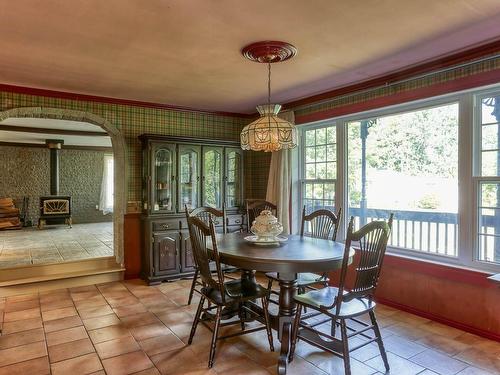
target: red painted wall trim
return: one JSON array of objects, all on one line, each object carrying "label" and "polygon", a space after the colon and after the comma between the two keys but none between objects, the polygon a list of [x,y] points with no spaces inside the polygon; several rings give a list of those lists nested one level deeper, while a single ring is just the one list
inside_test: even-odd
[{"label": "red painted wall trim", "polygon": [[493,340],[500,342],[500,335],[496,333],[490,331],[484,330],[462,323],[458,322],[430,313],[405,305],[383,298],[376,297],[376,301],[382,304],[407,312],[453,327],[464,331],[484,337]]},{"label": "red painted wall trim", "polygon": [[329,119],[337,117],[385,107],[389,106],[446,94],[500,82],[500,69],[496,69],[491,71],[479,73],[474,75],[461,78],[451,81],[437,84],[430,86],[381,97],[366,101],[327,110],[304,115],[296,117],[296,124],[300,124]]},{"label": "red painted wall trim", "polygon": [[499,285],[493,281],[488,279],[491,273],[465,269],[451,266],[451,265],[438,264],[419,259],[411,259],[391,254],[386,254],[384,261],[384,265],[396,267],[401,270],[407,270],[410,272],[423,274],[452,281],[480,286],[484,288],[496,287]]},{"label": "red painted wall trim", "polygon": [[301,99],[289,102],[284,105],[284,109],[290,109],[296,107],[334,98],[338,96],[358,91],[376,87],[401,80],[413,77],[417,75],[448,67],[489,55],[493,54],[500,51],[500,38],[496,38],[491,41],[449,54],[410,66],[406,68],[364,81]]},{"label": "red painted wall trim", "polygon": [[124,215],[124,258],[125,272],[124,279],[131,279],[138,278],[141,270],[141,259],[142,235],[140,213],[128,213]]},{"label": "red painted wall trim", "polygon": [[11,92],[22,94],[49,97],[72,100],[86,101],[113,104],[135,106],[176,111],[185,112],[190,112],[217,115],[223,116],[249,118],[254,118],[256,114],[248,114],[228,112],[211,111],[191,108],[187,107],[165,104],[132,100],[82,94],[45,89],[26,87],[4,84],[0,84],[0,91]]}]

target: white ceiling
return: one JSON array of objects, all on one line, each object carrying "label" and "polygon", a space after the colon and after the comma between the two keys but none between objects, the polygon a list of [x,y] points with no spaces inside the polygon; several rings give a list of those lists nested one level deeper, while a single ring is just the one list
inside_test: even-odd
[{"label": "white ceiling", "polygon": [[300,52],[293,60],[273,66],[273,100],[282,103],[368,79],[500,37],[500,0],[374,0],[353,1],[339,0],[259,0],[245,1],[223,0],[127,0],[43,0],[1,1],[0,44],[1,83],[184,106],[200,109],[252,113],[256,105],[266,100],[266,66],[245,60],[239,52],[246,44],[261,40],[284,40],[295,45]]},{"label": "white ceiling", "polygon": [[90,135],[86,135],[60,134],[52,132],[47,133],[39,132],[35,132],[15,131],[5,130],[5,126],[11,126],[31,128],[44,129],[67,130],[72,131],[95,132],[106,133],[103,129],[98,126],[89,123],[72,121],[34,118],[9,118],[0,122],[0,142],[40,144],[45,144],[46,139],[62,139],[64,142],[64,146],[81,146],[104,147],[112,147],[110,136]]}]

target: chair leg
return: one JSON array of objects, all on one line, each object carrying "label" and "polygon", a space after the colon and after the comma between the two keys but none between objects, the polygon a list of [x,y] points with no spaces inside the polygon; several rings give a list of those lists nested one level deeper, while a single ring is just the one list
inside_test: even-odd
[{"label": "chair leg", "polygon": [[331,336],[334,337],[335,337],[336,331],[337,322],[336,319],[332,319],[331,322]]},{"label": "chair leg", "polygon": [[198,276],[198,270],[196,267],[192,282],[187,304],[190,305],[191,303],[195,288]]},{"label": "chair leg", "polygon": [[216,348],[216,345],[220,323],[221,318],[222,306],[217,306],[216,316],[215,317],[215,322],[212,337],[211,346],[210,350],[208,368],[212,368],[214,360]]},{"label": "chair leg", "polygon": [[270,321],[268,307],[269,309],[269,303],[266,297],[265,297],[263,298],[262,299],[262,304],[267,335],[271,352],[274,352],[274,348],[272,332]]},{"label": "chair leg", "polygon": [[294,354],[298,337],[298,333],[302,311],[302,306],[298,305],[296,314],[292,330],[292,334],[290,352],[288,360],[290,362],[292,362],[294,358]]},{"label": "chair leg", "polygon": [[205,299],[205,298],[206,297],[202,296],[199,303],[195,316],[190,334],[189,340],[188,341],[188,345],[191,345],[192,341],[196,331],[197,326],[199,322]]},{"label": "chair leg", "polygon": [[[305,292],[305,287],[298,287],[298,294],[304,294]],[[304,305],[304,313],[307,313],[307,309]]]},{"label": "chair leg", "polygon": [[375,314],[373,310],[372,309],[369,313],[372,325],[373,325],[374,332],[376,337],[377,337],[377,343],[387,372],[391,369],[390,368],[386,352],[383,343],[381,334],[376,318]]},{"label": "chair leg", "polygon": [[345,375],[351,375],[350,362],[349,352],[348,339],[347,328],[346,323],[344,319],[340,320],[341,333],[341,337],[343,348],[343,357],[344,361]]},{"label": "chair leg", "polygon": [[272,288],[273,280],[270,278],[269,278],[268,283],[268,289],[271,293],[272,290]]},{"label": "chair leg", "polygon": [[243,303],[239,302],[238,315],[239,316],[241,329],[242,331],[245,330],[245,325],[243,313]]}]

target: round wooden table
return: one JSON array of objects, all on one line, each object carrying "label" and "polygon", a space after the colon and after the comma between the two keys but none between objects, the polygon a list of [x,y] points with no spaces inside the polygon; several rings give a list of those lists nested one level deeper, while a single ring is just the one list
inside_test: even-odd
[{"label": "round wooden table", "polygon": [[[217,245],[222,263],[234,266],[243,269],[242,279],[255,277],[253,271],[270,272],[279,272],[279,313],[271,317],[272,325],[277,331],[281,346],[280,357],[278,363],[278,374],[285,374],[291,342],[291,334],[292,324],[296,311],[294,299],[297,289],[297,273],[304,272],[311,272],[320,273],[341,268],[344,254],[344,244],[327,240],[303,237],[295,235],[289,236],[287,241],[278,245],[266,246],[252,244],[244,239],[249,234],[239,233],[221,235],[217,237]],[[349,262],[351,264],[355,250],[351,249]]]}]

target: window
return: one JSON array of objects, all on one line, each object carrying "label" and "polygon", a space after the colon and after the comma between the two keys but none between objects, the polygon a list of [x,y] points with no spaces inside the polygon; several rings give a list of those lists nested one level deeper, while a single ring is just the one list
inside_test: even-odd
[{"label": "window", "polygon": [[385,116],[348,122],[348,178],[349,216],[355,216],[357,228],[374,219],[387,219],[391,212],[395,214],[390,244],[395,247],[457,257],[458,191],[458,103],[452,103],[441,106]]},{"label": "window", "polygon": [[500,150],[500,92],[495,92],[490,94],[476,97],[477,121],[476,129],[478,136],[479,144],[476,148],[477,152],[476,159],[476,173],[479,177],[476,184],[478,193],[477,232],[477,257],[479,261],[500,263]]},{"label": "window", "polygon": [[99,209],[105,214],[113,212],[114,190],[114,162],[113,155],[106,154],[108,155],[104,155],[103,178],[102,179],[100,199],[99,205]]},{"label": "window", "polygon": [[[390,213],[394,213],[393,229],[389,244],[389,252],[487,271],[500,272],[500,84],[486,89],[477,89],[336,118],[320,123],[300,126],[301,138],[299,151],[295,155],[295,182],[300,191],[299,205],[293,212],[300,213],[304,204],[308,212],[320,208],[345,208],[337,239],[343,239],[351,214],[355,219],[355,229],[375,219],[388,219]],[[300,224],[300,216],[293,221]]]},{"label": "window", "polygon": [[302,133],[302,137],[304,145],[303,150],[301,177],[302,202],[301,207],[305,205],[308,213],[321,208],[328,208],[335,211],[335,190],[337,169],[336,152],[336,126],[331,125],[312,129],[307,129]]}]

